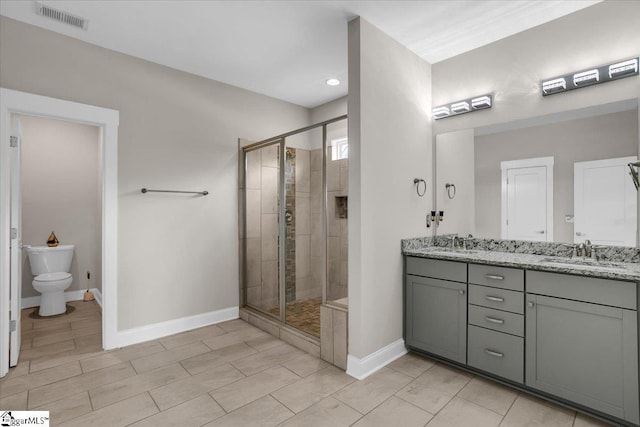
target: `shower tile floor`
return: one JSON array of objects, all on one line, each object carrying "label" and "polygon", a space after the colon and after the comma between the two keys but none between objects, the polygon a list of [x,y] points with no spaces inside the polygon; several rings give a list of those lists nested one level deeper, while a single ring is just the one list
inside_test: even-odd
[{"label": "shower tile floor", "polygon": [[[320,335],[320,307],[322,303],[322,298],[311,298],[309,299],[293,302],[286,304],[286,324],[313,336],[319,339]],[[268,309],[268,312],[278,317],[280,312],[279,307],[278,307]]]},{"label": "shower tile floor", "polygon": [[512,427],[516,426],[577,427],[607,425],[574,411],[549,403],[413,353],[407,354],[361,381],[356,380],[338,369],[258,329],[242,320],[233,320],[110,351],[101,351],[100,307],[95,303],[71,302],[77,309],[67,316],[50,319],[29,319],[30,309],[23,310],[22,350],[19,364],[0,380],[0,410],[50,410],[52,426],[252,426],[404,426],[462,426]]}]

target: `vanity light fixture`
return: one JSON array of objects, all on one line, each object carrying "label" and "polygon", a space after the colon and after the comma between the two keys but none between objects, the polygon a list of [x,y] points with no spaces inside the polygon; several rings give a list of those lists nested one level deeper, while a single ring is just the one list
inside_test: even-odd
[{"label": "vanity light fixture", "polygon": [[472,99],[471,102],[472,108],[475,110],[487,108],[490,108],[492,105],[492,97],[487,95],[482,96],[478,97]]},{"label": "vanity light fixture", "polygon": [[441,106],[433,109],[433,117],[436,119],[440,119],[446,117],[450,116],[450,112],[449,107],[445,106]]},{"label": "vanity light fixture", "polygon": [[597,67],[543,81],[541,82],[543,96],[549,95],[589,86],[628,77],[638,75],[638,57],[610,64]]},{"label": "vanity light fixture", "polygon": [[470,111],[470,107],[469,103],[465,101],[460,101],[462,102],[458,102],[451,104],[451,111],[456,114],[464,113]]},{"label": "vanity light fixture", "polygon": [[326,80],[326,84],[330,86],[336,86],[340,85],[341,81],[339,79],[335,78],[331,78]]},{"label": "vanity light fixture", "polygon": [[576,87],[598,82],[599,82],[600,78],[599,77],[599,73],[598,69],[593,69],[583,72],[574,74],[573,78],[573,82]]},{"label": "vanity light fixture", "polygon": [[492,94],[486,94],[458,101],[433,108],[432,113],[434,119],[436,120],[452,116],[458,115],[492,107]]},{"label": "vanity light fixture", "polygon": [[638,74],[638,58],[634,58],[629,60],[610,65],[609,68],[609,77],[613,79],[614,78],[622,77],[627,75],[631,75]]},{"label": "vanity light fixture", "polygon": [[566,89],[566,82],[565,78],[558,78],[544,82],[543,82],[542,86],[543,94],[547,95],[558,92],[565,91]]}]

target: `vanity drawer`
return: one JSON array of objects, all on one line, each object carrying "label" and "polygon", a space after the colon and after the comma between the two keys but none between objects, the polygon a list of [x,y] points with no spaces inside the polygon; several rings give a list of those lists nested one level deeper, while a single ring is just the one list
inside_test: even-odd
[{"label": "vanity drawer", "polygon": [[474,325],[518,336],[524,337],[524,316],[520,314],[516,314],[499,310],[472,305],[468,305],[468,323]]},{"label": "vanity drawer", "polygon": [[406,274],[428,277],[439,279],[462,282],[467,282],[467,264],[465,263],[407,256],[406,259]]},{"label": "vanity drawer", "polygon": [[468,330],[468,365],[510,380],[519,383],[523,383],[524,375],[524,338],[469,325]]},{"label": "vanity drawer", "polygon": [[521,269],[495,266],[474,264],[469,264],[469,283],[482,285],[518,291],[524,291],[524,270]]},{"label": "vanity drawer", "polygon": [[527,292],[530,293],[555,297],[635,310],[637,309],[636,282],[631,282],[580,276],[536,271],[527,271]]},{"label": "vanity drawer", "polygon": [[468,287],[468,303],[475,305],[507,311],[520,314],[524,314],[524,294],[521,292],[470,284]]}]

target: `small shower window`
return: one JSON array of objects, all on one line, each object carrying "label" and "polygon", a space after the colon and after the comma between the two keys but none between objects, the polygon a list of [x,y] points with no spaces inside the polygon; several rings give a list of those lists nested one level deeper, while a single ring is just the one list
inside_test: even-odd
[{"label": "small shower window", "polygon": [[348,159],[348,138],[343,138],[331,140],[332,160]]}]

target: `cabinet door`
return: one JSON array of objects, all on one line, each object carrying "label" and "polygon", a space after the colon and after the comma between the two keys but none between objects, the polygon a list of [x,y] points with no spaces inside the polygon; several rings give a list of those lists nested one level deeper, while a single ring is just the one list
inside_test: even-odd
[{"label": "cabinet door", "polygon": [[409,346],[444,357],[457,362],[466,363],[466,340],[467,306],[466,284],[436,279],[406,275],[406,342]]},{"label": "cabinet door", "polygon": [[639,423],[638,404],[638,352],[637,315],[636,311],[549,297],[526,294],[526,385],[537,389],[634,423]]}]

